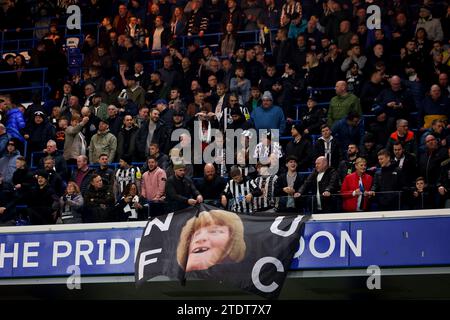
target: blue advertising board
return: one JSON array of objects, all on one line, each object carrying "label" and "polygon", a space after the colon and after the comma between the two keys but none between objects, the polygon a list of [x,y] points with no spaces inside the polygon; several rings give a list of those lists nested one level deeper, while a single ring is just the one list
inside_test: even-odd
[{"label": "blue advertising board", "polygon": [[[448,247],[450,240],[450,216],[416,218],[321,221],[308,222],[291,265],[291,270],[318,269],[359,268],[375,264],[381,267],[450,265],[450,251]],[[126,275],[134,274],[134,261],[145,222],[134,228],[119,228],[120,224],[113,228],[86,230],[56,231],[0,234],[0,278],[39,277],[56,277],[69,275],[68,267],[79,266],[82,275]]]}]

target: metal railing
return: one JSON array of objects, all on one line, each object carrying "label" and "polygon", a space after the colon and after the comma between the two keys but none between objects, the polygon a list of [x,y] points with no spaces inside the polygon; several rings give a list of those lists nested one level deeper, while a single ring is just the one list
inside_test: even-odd
[{"label": "metal railing", "polygon": [[[11,29],[4,31],[0,32],[0,52],[3,56],[3,54],[9,52],[19,53],[20,52],[32,50],[41,39],[34,36],[35,31],[42,30],[48,30],[50,26],[45,26],[41,27],[36,27],[24,28],[20,30],[20,34],[33,34],[33,37],[24,38],[8,39],[8,35],[17,33],[16,29]],[[64,41],[66,37],[83,37],[82,29],[91,26],[97,26],[96,37],[98,43],[99,37],[99,31],[100,33],[99,23],[95,22],[91,22],[89,23],[83,23],[78,31],[72,33],[71,29],[69,34],[69,32],[65,25],[58,25],[58,30],[60,31],[65,30],[61,34],[61,40]]]},{"label": "metal railing", "polygon": [[24,87],[2,88],[0,89],[0,93],[9,93],[19,91],[35,90],[39,89],[41,92],[41,96],[43,100],[46,95],[46,90],[50,89],[49,88],[46,81],[46,75],[48,71],[48,68],[30,68],[28,69],[18,70],[4,71],[0,72],[0,77],[2,77],[2,75],[9,74],[13,74],[19,72],[25,73],[38,72],[42,72],[40,84],[39,86],[32,85]]}]

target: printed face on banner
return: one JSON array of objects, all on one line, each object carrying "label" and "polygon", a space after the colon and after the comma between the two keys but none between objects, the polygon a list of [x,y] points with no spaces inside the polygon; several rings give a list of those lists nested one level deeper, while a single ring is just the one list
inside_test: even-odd
[{"label": "printed face on banner", "polygon": [[182,230],[177,250],[177,256],[178,264],[188,272],[192,271],[205,270],[215,265],[223,263],[233,263],[240,262],[245,256],[246,245],[244,239],[244,229],[243,224],[239,216],[233,213],[221,210],[202,211],[198,217],[194,217],[188,220]]},{"label": "printed face on banner", "polygon": [[136,283],[139,287],[156,276],[163,275],[183,281],[190,279],[203,279],[224,281],[244,290],[269,298],[276,298],[280,292],[298,245],[301,233],[299,227],[303,226],[307,218],[301,216],[257,215],[241,215],[202,203],[195,207],[188,208],[154,218],[148,222],[141,239],[135,265]]}]

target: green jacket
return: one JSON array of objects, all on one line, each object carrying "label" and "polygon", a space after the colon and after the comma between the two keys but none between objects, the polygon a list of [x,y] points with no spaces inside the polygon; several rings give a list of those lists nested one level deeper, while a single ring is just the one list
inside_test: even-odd
[{"label": "green jacket", "polygon": [[107,154],[110,162],[114,160],[117,147],[117,140],[115,136],[107,130],[106,132],[101,133],[99,132],[94,135],[91,139],[89,147],[89,161],[92,163],[97,163],[99,156],[103,153]]},{"label": "green jacket", "polygon": [[108,115],[107,110],[108,106],[107,104],[102,102],[99,106],[96,114],[95,109],[95,108],[93,105],[89,106],[89,108],[91,112],[91,114],[96,115],[99,119],[103,120],[107,120],[108,119]]},{"label": "green jacket", "polygon": [[346,117],[350,111],[356,112],[360,115],[362,114],[362,110],[360,105],[360,101],[358,97],[351,93],[348,93],[344,96],[336,96],[331,99],[330,104],[328,111],[328,124],[331,128],[335,122],[341,119]]}]

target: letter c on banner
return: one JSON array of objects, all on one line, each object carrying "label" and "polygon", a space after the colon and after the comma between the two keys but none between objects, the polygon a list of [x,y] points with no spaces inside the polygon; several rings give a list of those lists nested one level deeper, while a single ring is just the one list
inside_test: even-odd
[{"label": "letter c on banner", "polygon": [[252,270],[252,281],[257,289],[263,292],[269,293],[275,291],[279,286],[277,283],[273,282],[269,285],[265,285],[261,283],[259,276],[262,268],[265,264],[270,263],[276,266],[277,272],[284,272],[284,268],[280,260],[279,260],[274,257],[263,257],[256,262]]}]

